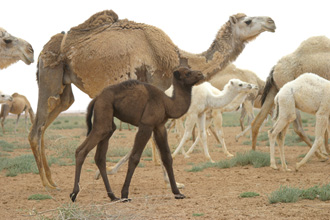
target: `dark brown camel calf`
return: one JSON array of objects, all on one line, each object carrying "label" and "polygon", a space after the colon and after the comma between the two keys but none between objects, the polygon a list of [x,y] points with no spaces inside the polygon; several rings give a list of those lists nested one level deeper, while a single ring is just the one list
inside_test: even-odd
[{"label": "dark brown camel calf", "polygon": [[[76,164],[75,179],[73,191],[70,195],[73,202],[74,202],[79,191],[79,182],[82,166],[88,153],[97,145],[95,157],[95,162],[99,169],[109,197],[113,201],[118,199],[111,190],[106,171],[106,156],[109,140],[116,128],[113,118],[116,117],[120,120],[131,124],[138,127],[131,155],[130,155],[127,174],[121,193],[121,199],[128,199],[129,187],[134,171],[140,160],[141,155],[145,146],[153,133],[164,166],[168,174],[172,191],[176,199],[182,199],[186,197],[181,194],[176,185],[172,165],[172,159],[170,150],[168,145],[167,134],[165,124],[169,118],[178,118],[185,114],[190,106],[192,86],[204,78],[203,74],[198,71],[192,71],[186,68],[179,68],[173,72],[173,83],[174,89],[173,96],[169,97],[162,91],[154,86],[134,80],[130,80],[119,84],[110,86],[106,88],[95,98],[91,102],[88,107],[86,119],[88,130],[88,135],[85,141],[76,149]],[[94,114],[93,125],[90,119]]]}]

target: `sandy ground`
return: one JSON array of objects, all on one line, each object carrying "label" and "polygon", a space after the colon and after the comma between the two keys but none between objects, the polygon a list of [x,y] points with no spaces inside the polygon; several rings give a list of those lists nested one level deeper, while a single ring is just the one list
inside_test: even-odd
[{"label": "sandy ground", "polygon": [[[106,193],[102,180],[94,180],[96,165],[92,163],[93,153],[87,158],[83,167],[80,185],[82,190],[78,196],[76,205],[81,209],[92,211],[87,219],[148,219],[302,219],[330,219],[330,202],[317,200],[301,200],[295,203],[285,203],[269,204],[268,197],[272,191],[278,190],[280,186],[287,186],[307,188],[317,185],[322,185],[330,183],[330,162],[320,162],[315,156],[298,172],[287,172],[274,170],[268,167],[255,168],[251,166],[237,167],[227,169],[209,168],[199,172],[188,172],[192,165],[206,161],[202,149],[198,148],[188,159],[184,159],[182,155],[178,155],[174,162],[174,169],[177,182],[183,183],[186,187],[180,191],[187,197],[182,200],[175,200],[171,190],[165,185],[160,166],[155,166],[153,162],[142,158],[143,167],[138,167],[135,172],[131,183],[129,197],[133,200],[128,203],[111,203]],[[73,185],[74,166],[66,166],[52,165],[53,178],[61,189],[56,191],[46,191],[42,186],[38,174],[22,174],[15,177],[6,177],[3,171],[0,176],[0,219],[41,219],[58,216],[58,209],[62,207],[74,207],[69,198]],[[250,146],[241,144],[248,138],[242,138],[239,143],[235,142],[234,137],[239,131],[239,127],[226,127],[224,130],[228,149],[233,154],[250,150]],[[286,157],[290,168],[294,168],[295,163],[300,160],[298,156],[307,152],[309,147],[293,146],[286,148]],[[127,163],[118,173],[109,177],[112,189],[118,197],[126,175]],[[124,130],[120,132],[124,138],[115,138],[110,141],[110,149],[113,142],[117,145],[130,146],[136,132]],[[212,136],[208,140],[211,156],[217,161],[226,158]],[[85,129],[56,131],[68,138],[81,134],[81,141],[84,140]],[[32,194],[49,194],[54,198],[40,201],[26,199]],[[249,198],[241,198],[239,194],[250,191],[259,193],[260,196]],[[168,138],[172,147],[177,142],[171,133]],[[269,152],[269,148],[265,146],[258,146],[259,151]],[[96,212],[101,213],[99,217],[92,217]],[[25,149],[21,153],[30,154],[29,150]],[[55,140],[45,140],[47,144]],[[6,140],[6,135],[1,138]],[[26,138],[19,141],[27,141]]]}]

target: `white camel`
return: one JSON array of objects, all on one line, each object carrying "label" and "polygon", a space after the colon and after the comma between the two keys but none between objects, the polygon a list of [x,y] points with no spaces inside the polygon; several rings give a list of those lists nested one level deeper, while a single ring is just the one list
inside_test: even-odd
[{"label": "white camel", "polygon": [[300,162],[296,164],[296,171],[319,149],[325,153],[324,138],[325,133],[329,127],[330,105],[330,81],[327,80],[313,73],[306,73],[301,75],[296,79],[285,84],[276,95],[274,100],[275,104],[275,108],[274,119],[277,119],[272,129],[268,133],[270,144],[270,167],[277,169],[275,161],[275,139],[277,142],[279,147],[282,166],[285,171],[290,171],[286,164],[284,153],[284,145],[285,135],[289,125],[292,122],[296,119],[296,108],[304,112],[316,115],[315,136],[315,140],[311,148],[304,158]]},{"label": "white camel", "polygon": [[[259,89],[257,85],[251,84],[252,88],[247,92],[243,92],[238,94],[231,102],[223,107],[224,108],[214,109],[208,110],[206,113],[206,128],[210,129],[210,130],[221,145],[224,149],[227,149],[224,138],[224,133],[222,125],[223,119],[222,114],[225,112],[229,112],[236,111],[246,100],[249,95],[253,94],[257,94]],[[198,129],[198,135],[196,139],[193,144],[185,154],[185,157],[188,157],[191,152],[192,152],[194,148],[201,139],[201,133],[202,135],[204,131],[205,132],[203,128]],[[214,125],[214,129],[211,127],[212,123],[212,121]],[[230,152],[227,156],[233,156]],[[186,118],[186,122],[187,124],[187,120]]]},{"label": "white camel", "polygon": [[[205,124],[206,118],[205,111],[216,108],[222,108],[228,104],[233,101],[236,96],[241,93],[249,93],[252,88],[251,84],[244,82],[238,79],[231,79],[226,85],[222,91],[219,90],[213,86],[209,82],[205,82],[199,85],[193,87],[192,94],[192,98],[190,106],[188,111],[185,116],[186,116],[185,129],[184,133],[179,145],[173,153],[172,156],[174,158],[180,150],[181,150],[191,134],[194,127],[197,122],[197,128],[201,131],[202,135],[202,141],[205,157],[209,159],[212,163],[213,161],[208,151],[207,145]],[[233,156],[228,151],[224,144],[223,149],[224,153],[228,156]]]}]

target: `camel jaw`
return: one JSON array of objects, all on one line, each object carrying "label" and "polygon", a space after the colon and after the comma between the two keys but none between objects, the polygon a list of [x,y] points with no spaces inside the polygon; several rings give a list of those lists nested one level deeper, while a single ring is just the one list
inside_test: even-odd
[{"label": "camel jaw", "polygon": [[276,29],[275,25],[274,27],[271,27],[263,26],[264,30],[269,32],[273,32],[274,33]]}]

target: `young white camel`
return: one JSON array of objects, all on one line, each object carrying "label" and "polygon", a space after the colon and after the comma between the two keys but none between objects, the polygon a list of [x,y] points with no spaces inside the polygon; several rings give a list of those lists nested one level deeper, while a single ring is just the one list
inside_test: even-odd
[{"label": "young white camel", "polygon": [[[259,89],[257,85],[251,84],[252,88],[248,91],[240,93],[228,104],[222,108],[208,110],[206,113],[206,117],[207,119],[205,128],[209,128],[214,135],[217,140],[221,145],[224,149],[227,149],[224,138],[224,134],[222,124],[223,120],[222,115],[223,112],[229,112],[236,111],[251,93],[257,94]],[[186,153],[185,156],[186,158],[192,152],[194,148],[201,139],[201,134],[203,134],[203,132],[206,132],[204,128],[200,127],[199,126],[198,135],[196,139],[193,144]],[[215,129],[211,127],[212,123],[213,122]],[[227,156],[233,156],[230,152]],[[203,146],[208,144],[202,143]],[[186,124],[188,119],[187,117],[186,122]]]},{"label": "young white camel", "polygon": [[[228,104],[233,101],[236,96],[241,93],[248,93],[252,89],[252,85],[248,83],[242,81],[238,79],[231,79],[226,85],[222,91],[219,90],[213,86],[209,82],[205,82],[199,85],[193,87],[192,94],[192,99],[191,104],[187,113],[186,114],[185,130],[182,138],[179,145],[171,156],[174,158],[180,150],[181,150],[191,134],[194,127],[197,122],[197,127],[202,133],[202,141],[205,157],[209,159],[212,163],[213,161],[208,151],[207,145],[205,124],[206,118],[205,112],[210,109],[218,108],[222,108]],[[223,149],[224,153],[228,156],[233,156],[228,151],[224,144]]]},{"label": "young white camel", "polygon": [[275,140],[277,141],[279,148],[281,161],[283,169],[290,172],[286,164],[284,153],[284,145],[285,135],[289,124],[296,119],[296,108],[304,112],[316,115],[315,136],[315,140],[312,147],[306,155],[300,162],[296,164],[296,171],[320,148],[324,152],[324,136],[327,131],[329,125],[330,107],[330,81],[327,80],[313,73],[306,73],[301,75],[296,79],[285,84],[280,90],[274,99],[275,105],[275,110],[274,119],[278,119],[277,120],[272,129],[268,133],[270,144],[270,151],[271,163],[270,167],[277,169],[275,161]]}]

